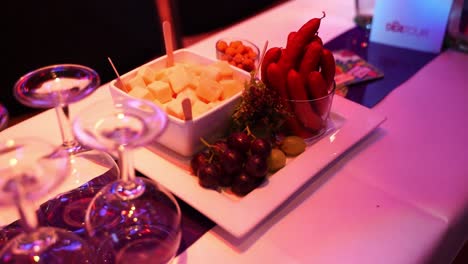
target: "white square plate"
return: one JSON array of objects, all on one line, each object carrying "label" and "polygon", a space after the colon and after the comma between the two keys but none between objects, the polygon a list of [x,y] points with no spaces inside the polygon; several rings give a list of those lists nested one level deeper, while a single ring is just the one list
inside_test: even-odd
[{"label": "white square plate", "polygon": [[386,118],[375,113],[369,109],[339,96],[335,96],[332,108],[331,121],[333,130],[308,147],[305,152],[293,159],[289,159],[286,166],[274,174],[261,186],[242,198],[235,197],[234,195],[202,188],[198,183],[197,178],[189,172],[189,159],[178,156],[162,146],[156,147],[142,148],[135,152],[135,167],[143,174],[159,182],[177,196],[209,218],[235,237],[241,237],[247,234],[274,210],[330,163],[344,152],[379,126]]}]

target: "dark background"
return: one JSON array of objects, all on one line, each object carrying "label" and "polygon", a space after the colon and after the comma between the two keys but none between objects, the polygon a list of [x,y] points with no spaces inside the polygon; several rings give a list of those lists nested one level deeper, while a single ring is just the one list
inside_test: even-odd
[{"label": "dark background", "polygon": [[[26,107],[17,102],[13,95],[13,87],[17,80],[28,72],[47,65],[66,63],[81,64],[92,68],[97,71],[101,78],[101,84],[116,78],[107,58],[111,58],[121,75],[165,53],[161,24],[155,0],[87,0],[71,1],[55,0],[31,1],[6,1],[3,5],[1,18],[3,27],[2,34],[3,56],[1,60],[3,72],[0,82],[0,103],[4,104],[12,117],[43,110]],[[180,32],[178,37],[206,32],[228,26],[269,7],[279,0],[248,0],[226,1],[204,0],[169,0],[174,7],[175,25]]]}]

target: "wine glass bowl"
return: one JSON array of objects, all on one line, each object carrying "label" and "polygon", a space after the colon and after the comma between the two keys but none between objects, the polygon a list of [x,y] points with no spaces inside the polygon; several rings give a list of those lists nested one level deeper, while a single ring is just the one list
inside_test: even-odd
[{"label": "wine glass bowl", "polygon": [[96,71],[85,66],[74,64],[60,64],[43,67],[30,72],[21,77],[15,85],[15,89],[14,94],[17,100],[26,106],[38,108],[51,108],[76,102],[86,97],[97,89],[100,83],[100,78]]},{"label": "wine glass bowl", "polygon": [[38,227],[38,220],[34,210],[30,203],[56,188],[69,174],[71,167],[69,156],[64,153],[60,155],[55,151],[56,147],[42,140],[31,138],[20,138],[16,139],[9,139],[0,142],[0,206],[16,206],[21,217],[22,229],[21,233],[9,240],[0,251],[0,263],[63,263],[64,259],[69,263],[84,263],[94,261],[92,249],[88,243],[73,233],[67,230],[50,227]]},{"label": "wine glass bowl", "polygon": [[164,111],[149,101],[125,97],[117,97],[112,100],[104,100],[96,103],[77,115],[72,124],[73,130],[78,140],[81,144],[112,153],[118,157],[120,168],[120,179],[110,183],[102,188],[92,200],[86,213],[86,229],[88,233],[96,242],[101,256],[109,257],[119,263],[137,262],[142,263],[167,263],[175,256],[181,240],[181,212],[177,202],[169,191],[151,179],[135,176],[131,151],[145,145],[154,140],[165,130],[167,123],[167,116]]},{"label": "wine glass bowl", "polygon": [[[18,183],[20,186],[25,199],[34,200],[41,197],[59,184],[68,176],[70,169],[70,164],[67,156],[51,155],[49,158],[48,155],[53,154],[55,150],[51,145],[45,142],[29,138],[23,138],[19,139],[9,139],[0,142],[0,173],[2,176],[0,179],[0,206],[13,205],[14,198],[17,194],[10,188],[17,188]],[[54,172],[55,177],[50,177],[50,171]],[[36,163],[40,160],[40,166]]]},{"label": "wine glass bowl", "polygon": [[127,97],[118,97],[113,100],[101,100],[95,104],[99,110],[94,108],[81,112],[76,118],[73,123],[73,129],[79,141],[83,144],[99,150],[109,151],[118,156],[117,152],[119,148],[123,147],[128,148],[136,148],[147,144],[161,134],[165,129],[167,125],[167,116],[164,111],[149,101],[135,99]]}]

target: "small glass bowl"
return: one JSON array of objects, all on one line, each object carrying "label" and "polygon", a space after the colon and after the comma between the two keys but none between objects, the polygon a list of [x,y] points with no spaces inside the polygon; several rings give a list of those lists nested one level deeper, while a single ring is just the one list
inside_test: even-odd
[{"label": "small glass bowl", "polygon": [[258,47],[253,43],[247,40],[241,39],[236,39],[225,38],[219,39],[216,43],[216,55],[217,59],[222,60],[228,61],[230,64],[248,72],[254,71],[259,63],[259,56],[260,52]]},{"label": "small glass bowl", "polygon": [[326,95],[319,98],[308,100],[286,100],[290,107],[292,114],[291,120],[285,123],[285,134],[302,137],[308,144],[324,134],[330,128],[329,119],[332,103],[336,88],[336,83],[334,82],[330,86]]}]

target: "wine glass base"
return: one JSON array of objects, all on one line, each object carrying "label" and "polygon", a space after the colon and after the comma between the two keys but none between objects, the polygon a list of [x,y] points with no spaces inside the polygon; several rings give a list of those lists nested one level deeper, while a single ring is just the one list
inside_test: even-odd
[{"label": "wine glass base", "polygon": [[[117,263],[140,263],[165,264],[170,263],[176,254],[179,244],[169,243],[167,241],[169,236],[174,236],[171,233],[161,229],[161,227],[145,227],[145,232],[153,234],[147,238],[138,237],[133,241],[127,242],[124,247],[117,252],[116,259]],[[181,233],[179,232],[173,240],[181,240]],[[132,235],[136,237],[136,233]],[[153,235],[155,234],[160,234],[157,236]],[[139,237],[142,232],[140,231]]]},{"label": "wine glass base", "polygon": [[61,263],[64,259],[68,263],[95,263],[94,253],[88,243],[76,235],[66,230],[48,227],[42,227],[30,233],[23,233],[10,240],[0,252],[0,263]]},{"label": "wine glass base", "polygon": [[144,225],[146,226],[135,225],[122,230],[110,237],[102,239],[94,239],[93,244],[98,256],[97,263],[117,263],[121,264],[128,263],[139,263],[164,264],[171,263],[175,256],[179,248],[182,235],[181,231],[175,233],[169,228],[162,226],[154,226]]},{"label": "wine glass base", "polygon": [[1,228],[0,231],[0,249],[4,247],[11,239],[20,234],[23,232],[23,228],[21,225],[20,220],[18,220],[8,225]]},{"label": "wine glass base", "polygon": [[85,221],[85,214],[89,204],[102,187],[116,179],[116,173],[110,169],[109,171],[99,176],[79,187],[68,192],[63,193],[41,205],[38,213],[38,217],[41,225],[57,227],[69,230],[83,237],[86,236]]}]

